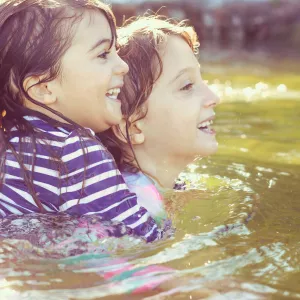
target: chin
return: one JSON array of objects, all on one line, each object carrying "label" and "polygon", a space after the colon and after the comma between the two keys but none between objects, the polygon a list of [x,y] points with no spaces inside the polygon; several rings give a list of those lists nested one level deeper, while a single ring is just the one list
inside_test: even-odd
[{"label": "chin", "polygon": [[206,157],[212,155],[216,153],[218,149],[218,144],[216,141],[215,144],[211,145],[209,145],[209,147],[202,148],[204,147],[202,146],[197,153],[197,156]]},{"label": "chin", "polygon": [[120,115],[116,116],[115,115],[113,119],[112,117],[111,124],[110,124],[111,126],[109,127],[115,126],[120,124],[122,120],[122,116],[123,117],[121,113]]},{"label": "chin", "polygon": [[120,103],[116,102],[117,103],[107,103],[110,105],[107,105],[106,110],[103,114],[106,118],[107,123],[111,124],[111,126],[113,125],[117,125],[121,122],[123,115],[122,117],[121,107]]},{"label": "chin", "polygon": [[105,131],[111,128],[111,127],[119,124],[122,118],[111,118],[108,120],[103,120],[102,122],[98,122],[97,126],[96,128],[88,127],[90,128],[96,133],[100,133]]},{"label": "chin", "polygon": [[122,115],[121,110],[119,111],[107,111],[106,114],[106,123],[109,124],[109,127],[117,125],[119,125],[121,121],[123,116]]}]

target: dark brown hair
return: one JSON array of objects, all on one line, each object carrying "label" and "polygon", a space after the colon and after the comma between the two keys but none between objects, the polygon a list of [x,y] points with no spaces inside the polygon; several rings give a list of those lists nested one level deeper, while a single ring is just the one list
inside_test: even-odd
[{"label": "dark brown hair", "polygon": [[[97,0],[5,0],[0,3],[0,173],[0,187],[3,180],[5,169],[5,152],[8,148],[13,152],[23,171],[25,183],[38,206],[44,210],[34,191],[32,177],[23,165],[21,153],[17,153],[10,142],[10,131],[14,127],[24,136],[30,137],[32,141],[32,172],[34,172],[34,167],[36,143],[36,131],[23,116],[37,116],[56,126],[59,123],[43,114],[25,107],[24,98],[64,119],[72,128],[82,130],[81,126],[57,112],[31,98],[23,86],[24,80],[30,76],[45,76],[42,82],[48,82],[59,76],[61,69],[61,58],[70,46],[75,32],[75,26],[82,18],[85,11],[101,12],[106,18],[112,31],[112,46],[116,37],[116,28],[114,15],[108,6]],[[20,138],[20,148],[23,142]],[[39,139],[43,138],[40,132]]]},{"label": "dark brown hair", "polygon": [[[122,112],[126,122],[126,139],[131,151],[125,150],[129,147],[116,136],[111,129],[99,134],[101,140],[114,157],[119,169],[128,168],[135,173],[140,168],[134,153],[132,145],[129,136],[129,129],[132,123],[145,117],[147,112],[146,106],[146,102],[150,95],[154,85],[162,73],[163,67],[160,51],[166,44],[169,36],[180,36],[197,55],[199,44],[197,35],[193,27],[187,25],[185,21],[180,22],[157,15],[152,16],[146,16],[128,19],[125,23],[118,31],[119,56],[129,65],[129,72],[124,79],[124,86],[119,97],[122,103]],[[132,115],[136,118],[132,120]]]}]

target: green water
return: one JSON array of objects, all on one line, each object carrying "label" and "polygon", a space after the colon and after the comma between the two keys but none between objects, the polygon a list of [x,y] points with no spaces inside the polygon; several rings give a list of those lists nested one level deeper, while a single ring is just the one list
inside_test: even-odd
[{"label": "green water", "polygon": [[[300,75],[281,68],[256,66],[240,64],[229,65],[209,64],[203,66],[204,77],[221,96],[223,102],[217,109],[217,118],[215,126],[220,147],[217,155],[200,161],[192,165],[182,176],[192,182],[193,188],[183,192],[175,192],[167,196],[172,206],[173,216],[177,231],[174,238],[151,245],[134,247],[117,255],[125,256],[136,265],[160,264],[177,269],[177,276],[170,284],[150,294],[133,296],[125,294],[133,283],[127,280],[121,283],[118,288],[110,289],[96,274],[99,264],[95,258],[87,268],[79,264],[68,268],[56,262],[29,259],[20,261],[10,254],[4,258],[6,268],[0,272],[0,299],[99,299],[103,297],[107,299],[200,299],[204,298],[215,299],[300,299],[300,86]],[[230,230],[220,233],[224,225],[233,226]]]},{"label": "green water", "polygon": [[202,188],[211,192],[212,196],[205,200],[205,204],[199,216],[205,219],[199,225],[199,218],[196,225],[189,221],[195,214],[194,204],[189,204],[185,214],[185,233],[198,231],[194,228],[202,230],[204,226],[215,226],[222,222],[227,223],[237,222],[244,219],[243,213],[255,210],[255,217],[247,224],[248,234],[231,235],[218,240],[218,247],[205,251],[192,253],[181,262],[182,267],[188,260],[194,266],[203,266],[208,260],[215,268],[211,273],[212,278],[218,273],[230,274],[237,280],[259,284],[263,286],[254,288],[255,291],[264,290],[263,285],[271,298],[300,298],[300,184],[300,95],[297,91],[300,75],[265,68],[263,73],[258,69],[239,66],[224,69],[210,66],[206,75],[208,82],[217,85],[216,89],[223,98],[223,103],[217,109],[217,129],[220,146],[218,154],[210,159],[200,161],[194,172],[201,174],[211,175],[202,179]]}]

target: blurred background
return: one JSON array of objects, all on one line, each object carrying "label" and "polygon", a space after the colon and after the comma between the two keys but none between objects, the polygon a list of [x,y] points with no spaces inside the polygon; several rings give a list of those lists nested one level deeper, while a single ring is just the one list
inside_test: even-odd
[{"label": "blurred background", "polygon": [[268,52],[273,55],[283,54],[295,57],[299,57],[300,51],[300,0],[183,0],[108,0],[112,5],[113,10],[117,18],[118,25],[121,25],[123,21],[129,17],[143,14],[147,11],[157,12],[164,15],[181,20],[188,19],[195,28],[198,34],[203,49],[208,47],[225,51],[232,50],[239,50],[261,52],[261,51]]},{"label": "blurred background", "polygon": [[[118,268],[126,266],[123,258],[134,266],[164,265],[176,269],[175,288],[168,286],[153,292],[154,296],[146,299],[207,299],[201,291],[209,289],[215,295],[208,299],[260,299],[289,300],[300,299],[300,184],[300,0],[147,0],[105,0],[111,3],[119,26],[129,17],[143,14],[147,11],[161,14],[181,20],[188,18],[198,33],[201,44],[199,57],[202,76],[220,97],[222,103],[216,107],[216,118],[213,126],[216,130],[219,147],[217,155],[194,162],[180,177],[186,182],[192,183],[193,189],[171,192],[166,197],[175,211],[172,220],[176,230],[174,238],[144,246],[131,240],[106,239],[96,244],[91,238],[90,251],[105,243],[116,259],[112,260],[103,253],[90,253],[65,259],[47,259],[48,253],[57,249],[63,253],[65,247],[55,248],[50,240],[45,250],[13,239],[6,244],[0,244],[0,300],[15,299],[46,300],[89,299],[141,299],[143,295],[128,294],[142,283],[159,278],[159,273],[128,277],[127,271],[116,276],[110,282],[101,278],[103,271],[115,273]],[[66,249],[80,249],[84,234],[79,231],[78,237],[74,236]],[[26,223],[20,223],[25,232],[30,226]],[[62,228],[69,228],[69,223],[62,222]],[[187,274],[191,281],[183,280]]]}]

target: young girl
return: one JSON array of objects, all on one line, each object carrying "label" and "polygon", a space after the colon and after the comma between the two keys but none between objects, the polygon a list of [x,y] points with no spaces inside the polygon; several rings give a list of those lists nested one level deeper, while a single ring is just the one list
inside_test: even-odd
[{"label": "young girl", "polygon": [[136,195],[130,193],[111,155],[95,136],[95,132],[101,132],[121,122],[121,105],[118,95],[123,85],[123,77],[128,71],[128,66],[119,57],[116,50],[116,32],[114,16],[109,8],[96,0],[58,0],[54,1],[22,0],[6,0],[0,6],[0,99],[1,127],[0,131],[1,159],[0,216],[17,215],[40,212],[45,213],[64,213],[81,216],[98,215],[104,220],[122,222],[136,234],[151,242],[162,235],[154,221],[146,210],[138,205]]},{"label": "young girl", "polygon": [[119,54],[129,66],[129,72],[125,77],[125,84],[120,96],[124,118],[121,123],[101,135],[103,141],[114,156],[130,189],[137,193],[139,202],[159,219],[164,218],[164,212],[161,201],[160,188],[173,188],[175,180],[183,169],[196,158],[210,155],[216,152],[218,144],[215,137],[215,131],[210,127],[215,116],[214,107],[219,103],[219,99],[207,86],[201,76],[199,65],[196,55],[199,45],[196,33],[193,28],[181,23],[172,22],[159,17],[140,17],[121,28],[118,33],[120,46]]}]

